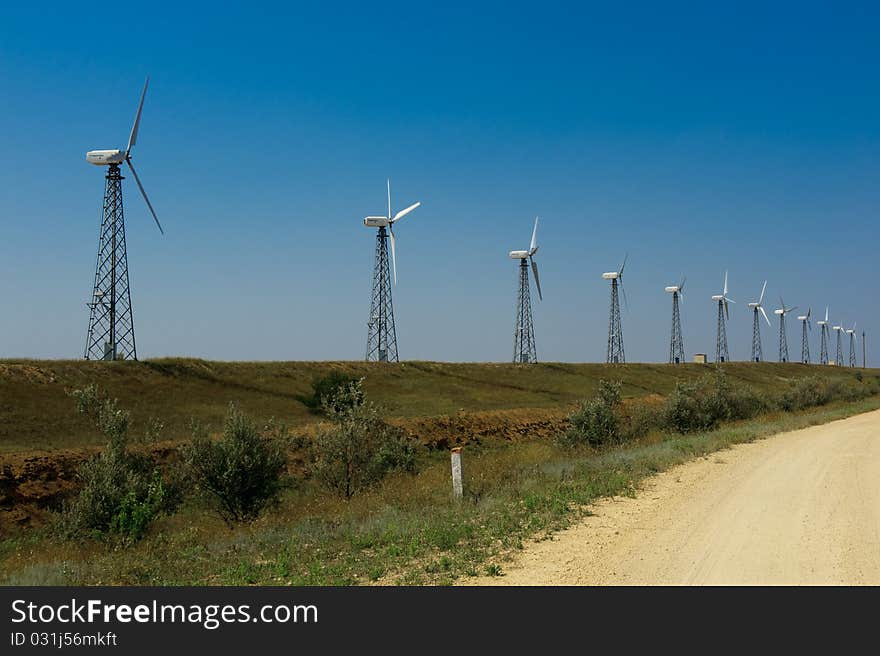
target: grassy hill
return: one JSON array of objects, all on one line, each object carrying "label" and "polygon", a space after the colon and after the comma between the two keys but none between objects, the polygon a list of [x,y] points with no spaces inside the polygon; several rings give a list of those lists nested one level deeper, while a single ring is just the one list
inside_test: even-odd
[{"label": "grassy hill", "polygon": [[[391,364],[355,362],[218,362],[189,359],[162,359],[137,362],[112,362],[10,360],[0,361],[0,453],[97,445],[101,441],[87,422],[74,414],[69,390],[93,383],[117,399],[131,411],[136,432],[152,417],[165,423],[165,439],[187,438],[187,426],[192,418],[208,425],[219,426],[229,402],[234,402],[260,421],[273,417],[291,426],[303,426],[316,420],[299,398],[310,392],[312,380],[335,370],[364,377],[368,395],[385,407],[390,417],[409,418],[519,408],[563,408],[593,393],[602,378],[623,381],[623,396],[666,395],[679,380],[696,378],[709,369],[706,365],[627,364],[623,365],[547,363],[525,366],[511,364],[410,362]],[[850,378],[860,371],[867,376],[880,375],[880,371],[770,363],[729,363],[723,366],[730,376],[768,392],[778,391],[794,378],[810,375]]]}]

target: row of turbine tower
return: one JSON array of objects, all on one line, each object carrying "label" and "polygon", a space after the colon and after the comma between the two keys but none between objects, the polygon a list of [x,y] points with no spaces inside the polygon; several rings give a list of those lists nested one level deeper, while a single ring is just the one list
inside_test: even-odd
[{"label": "row of turbine tower", "polygon": [[[160,232],[165,234],[132,163],[132,148],[136,144],[144,102],[149,82],[148,77],[143,88],[126,149],[88,151],[86,161],[97,166],[107,166],[101,229],[93,289],[89,304],[89,321],[84,358],[104,360],[137,359],[127,260],[120,165],[127,164]],[[391,288],[397,283],[395,224],[420,206],[418,201],[397,212],[392,211],[390,184],[387,180],[387,215],[364,217],[365,227],[377,229],[366,353],[367,361],[399,362],[399,358]],[[513,359],[517,364],[538,362],[530,292],[530,268],[540,300],[542,295],[536,260],[538,221],[536,217],[528,249],[509,251],[509,258],[519,261]],[[618,270],[601,274],[603,279],[609,281],[611,293],[606,362],[625,363],[620,296],[626,301],[623,278],[627,260],[626,256]],[[680,312],[685,281],[683,276],[679,283],[664,289],[672,295],[672,324],[668,362],[677,364],[685,361]],[[717,305],[716,362],[729,361],[726,326],[730,314],[729,304],[735,302],[728,295],[728,277],[725,271],[723,292],[711,298]],[[752,362],[763,360],[759,313],[771,325],[763,304],[766,280],[758,300],[747,305],[753,312]],[[787,307],[780,297],[780,307],[773,312],[779,317],[779,362],[790,361],[784,319],[797,307]],[[842,334],[849,336],[849,365],[856,366],[856,336],[854,323],[851,330],[837,324],[836,364],[843,362]],[[830,327],[827,306],[824,319],[815,323],[821,328],[820,364],[829,364]],[[802,323],[802,363],[810,363],[808,330],[813,330],[809,311],[798,318]]]}]

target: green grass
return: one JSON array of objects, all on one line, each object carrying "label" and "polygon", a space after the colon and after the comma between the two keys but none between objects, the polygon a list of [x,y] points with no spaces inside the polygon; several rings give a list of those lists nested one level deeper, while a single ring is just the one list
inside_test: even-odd
[{"label": "green grass", "polygon": [[[151,417],[158,417],[165,424],[164,439],[187,439],[189,422],[193,418],[209,426],[219,427],[230,400],[261,422],[273,417],[295,428],[316,420],[298,397],[308,393],[312,380],[334,369],[364,377],[368,397],[383,405],[389,417],[405,418],[454,414],[460,410],[479,411],[518,408],[561,408],[593,394],[601,377],[622,380],[624,397],[669,393],[678,380],[695,379],[708,369],[705,365],[626,364],[622,365],[545,363],[526,366],[509,364],[408,362],[397,364],[346,362],[219,362],[190,359],[161,359],[138,362],[113,362],[0,360],[0,453],[100,445],[100,440],[85,418],[74,416],[67,390],[95,383],[132,413],[134,431],[141,431]],[[792,378],[810,374],[851,379],[853,369],[770,363],[729,363],[724,366],[730,377],[768,392],[778,391]],[[865,376],[879,375],[880,370],[862,370]]]},{"label": "green grass", "polygon": [[504,446],[466,447],[464,457],[466,496],[460,502],[450,498],[448,453],[426,454],[418,475],[395,474],[373,490],[347,501],[323,492],[304,480],[286,491],[278,507],[253,524],[229,529],[197,500],[191,500],[177,515],[157,521],[144,540],[128,548],[117,548],[99,541],[61,542],[44,529],[0,542],[0,584],[209,584],[344,585],[377,582],[408,584],[449,583],[459,577],[479,574],[502,575],[505,555],[522,548],[525,540],[563,528],[589,511],[586,504],[605,495],[632,494],[647,476],[694,457],[743,442],[880,408],[880,396],[855,402],[835,404],[798,413],[778,413],[697,435],[654,434],[648,439],[618,449],[570,453],[546,441],[526,441]]}]

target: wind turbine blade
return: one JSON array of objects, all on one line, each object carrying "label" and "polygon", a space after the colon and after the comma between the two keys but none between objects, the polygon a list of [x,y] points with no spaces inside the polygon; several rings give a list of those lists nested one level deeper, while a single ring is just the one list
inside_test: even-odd
[{"label": "wind turbine blade", "polygon": [[136,116],[131,132],[126,151],[126,158],[129,156],[131,148],[136,143],[141,115],[145,97],[149,82],[149,75],[146,79],[143,89]]},{"label": "wind turbine blade", "polygon": [[784,305],[783,308],[784,309],[786,313],[791,312],[792,312],[798,309],[798,306],[794,306],[786,309]]},{"label": "wind turbine blade", "polygon": [[537,248],[536,241],[536,235],[538,224],[538,217],[536,217],[534,225],[533,232],[530,244],[530,248],[529,250],[533,255]]},{"label": "wind turbine blade", "polygon": [[542,296],[542,292],[540,284],[537,265],[530,255],[530,261],[532,270],[534,277],[537,290],[539,295],[539,299],[543,300]]},{"label": "wind turbine blade", "polygon": [[725,300],[731,303],[737,303],[731,298],[729,298],[725,296]]},{"label": "wind turbine blade", "polygon": [[679,286],[679,291],[682,292],[685,284],[686,278],[685,276],[682,276]]},{"label": "wind turbine blade", "polygon": [[764,317],[766,322],[767,322],[768,326],[772,327],[772,325],[763,307],[764,306],[758,306],[758,308]]},{"label": "wind turbine blade", "polygon": [[390,222],[392,215],[391,208],[390,185],[390,177],[387,180],[387,192],[388,208],[388,212],[387,216]]},{"label": "wind turbine blade", "polygon": [[621,266],[619,272],[619,276],[622,277],[628,258],[628,253],[627,253]]},{"label": "wind turbine blade", "polygon": [[[624,300],[625,304],[625,307],[628,311],[628,301],[624,285],[623,286],[622,276],[619,280],[620,288],[623,295]],[[624,265],[625,267],[625,263],[624,261]],[[621,271],[622,273],[622,268]]]},{"label": "wind turbine blade", "polygon": [[153,208],[141,182],[133,166],[130,158],[126,158],[126,161],[133,174],[138,187],[148,207],[161,234],[164,235],[164,231]]},{"label": "wind turbine blade", "polygon": [[389,225],[389,230],[391,245],[392,259],[393,273],[394,277],[394,281],[395,287],[397,284],[396,259],[396,240],[393,232],[393,228]]},{"label": "wind turbine blade", "polygon": [[827,305],[826,307],[825,318],[825,322],[827,323],[829,316],[829,309]]},{"label": "wind turbine blade", "polygon": [[767,280],[765,280],[763,285],[761,294],[759,298],[758,304],[760,305],[762,302],[763,298],[766,288],[767,284]]},{"label": "wind turbine blade", "polygon": [[727,301],[730,300],[725,298],[724,301],[724,307],[727,321],[728,319],[729,321],[729,306]]},{"label": "wind turbine blade", "polygon": [[723,294],[721,295],[726,296],[728,292],[728,273],[729,272],[725,271],[724,281]]},{"label": "wind turbine blade", "polygon": [[400,219],[412,211],[420,206],[421,202],[417,202],[412,205],[398,212],[391,220],[392,223]]}]

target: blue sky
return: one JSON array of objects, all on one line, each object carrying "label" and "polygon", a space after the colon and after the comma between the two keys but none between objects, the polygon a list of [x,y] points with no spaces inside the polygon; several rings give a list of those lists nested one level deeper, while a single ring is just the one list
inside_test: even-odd
[{"label": "blue sky", "polygon": [[[83,161],[88,149],[124,147],[145,74],[152,75],[134,161],[167,233],[159,236],[130,179],[124,184],[129,256],[139,355],[238,359],[361,359],[364,353],[375,231],[362,227],[362,216],[383,212],[386,175],[397,209],[419,199],[424,205],[398,225],[399,284],[394,297],[402,359],[506,361],[511,358],[517,272],[506,251],[527,246],[533,218],[541,215],[539,262],[545,301],[534,304],[538,357],[543,360],[603,361],[610,290],[600,276],[629,255],[624,335],[628,360],[661,361],[667,356],[671,298],[662,289],[687,275],[683,320],[686,352],[714,352],[715,311],[710,299],[729,268],[733,311],[728,329],[732,359],[747,359],[752,321],[744,306],[768,278],[768,298],[815,309],[831,305],[832,320],[856,321],[878,340],[877,280],[880,118],[880,11],[869,3],[662,3],[626,4],[408,3],[238,6],[158,3],[82,8],[81,3],[9,4],[0,23],[0,217],[0,357],[80,357],[85,337],[103,188],[102,170]],[[775,360],[777,332],[764,326],[764,353]],[[799,328],[791,321],[788,338],[795,358],[801,349]]]}]

